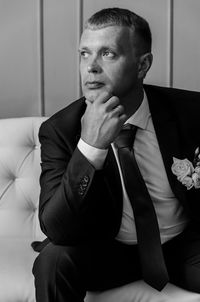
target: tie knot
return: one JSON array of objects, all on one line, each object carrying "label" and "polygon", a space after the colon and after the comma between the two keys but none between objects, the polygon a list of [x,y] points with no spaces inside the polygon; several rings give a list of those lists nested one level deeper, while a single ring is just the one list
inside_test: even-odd
[{"label": "tie knot", "polygon": [[127,148],[131,149],[133,146],[134,141],[136,132],[137,131],[137,127],[133,125],[129,124],[125,124],[119,134],[115,140],[115,144],[118,149],[123,148]]}]

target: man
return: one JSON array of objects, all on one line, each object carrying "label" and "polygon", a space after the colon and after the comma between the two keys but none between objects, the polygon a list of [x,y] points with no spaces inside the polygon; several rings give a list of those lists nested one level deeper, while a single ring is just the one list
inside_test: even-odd
[{"label": "man", "polygon": [[[144,19],[125,9],[113,8],[100,11],[93,15],[86,23],[80,42],[80,70],[84,97],[54,115],[41,126],[39,135],[41,144],[42,172],[40,181],[41,187],[39,214],[41,228],[48,238],[44,248],[38,247],[41,252],[35,262],[33,270],[36,288],[36,300],[42,302],[51,301],[83,301],[87,290],[103,290],[119,286],[142,278],[149,284],[159,290],[169,281],[189,290],[200,292],[200,240],[199,215],[200,191],[194,186],[188,191],[184,185],[185,176],[189,177],[189,171],[177,179],[176,174],[180,172],[181,163],[179,159],[193,160],[195,150],[199,145],[199,126],[200,93],[143,85],[143,81],[152,63],[151,44],[151,34],[148,23]],[[129,148],[132,160],[124,168],[119,144],[117,142],[124,124],[129,128],[134,128],[136,133]],[[133,172],[133,176],[126,178],[126,167]],[[198,164],[198,152],[196,152],[196,164]],[[177,163],[172,168],[174,157]]]}]

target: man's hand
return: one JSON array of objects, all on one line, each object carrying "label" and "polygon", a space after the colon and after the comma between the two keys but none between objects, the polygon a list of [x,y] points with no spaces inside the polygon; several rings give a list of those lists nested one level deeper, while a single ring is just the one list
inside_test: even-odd
[{"label": "man's hand", "polygon": [[87,107],[85,113],[82,118],[81,123],[82,121],[82,126],[81,137],[86,143],[97,148],[103,149],[107,149],[114,140],[120,131],[127,117],[124,111],[124,107],[120,103],[119,98],[115,96],[111,96],[110,92],[104,92],[96,98],[93,102],[86,100]]}]

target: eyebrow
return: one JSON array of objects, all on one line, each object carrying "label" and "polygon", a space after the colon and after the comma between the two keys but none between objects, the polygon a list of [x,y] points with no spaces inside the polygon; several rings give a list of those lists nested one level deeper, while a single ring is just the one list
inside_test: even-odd
[{"label": "eyebrow", "polygon": [[87,47],[82,46],[84,47],[79,47],[78,51],[85,50],[89,50],[87,51],[91,50]]},{"label": "eyebrow", "polygon": [[[106,46],[102,46],[98,49],[98,53],[100,50],[100,52],[102,51],[109,50],[114,51],[116,52],[118,48],[119,51],[119,47],[113,46],[108,46],[104,45]],[[89,52],[93,50],[86,46],[82,46],[84,47],[79,47],[78,52],[79,50],[79,52],[84,50]]]}]

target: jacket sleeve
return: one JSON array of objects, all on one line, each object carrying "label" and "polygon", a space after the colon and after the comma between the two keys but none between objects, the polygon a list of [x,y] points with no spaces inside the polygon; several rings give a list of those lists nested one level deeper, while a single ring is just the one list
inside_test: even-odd
[{"label": "jacket sleeve", "polygon": [[90,164],[77,147],[73,151],[71,146],[64,143],[57,133],[53,125],[49,121],[42,124],[39,133],[39,137],[41,145],[41,170],[40,183],[41,189],[39,205],[39,218],[42,231],[44,232],[51,241],[57,244],[76,244],[81,241],[86,239],[90,239],[95,230],[97,235],[103,227],[104,220],[101,216],[105,216],[105,220],[109,220],[109,214],[112,211],[107,201],[109,198],[109,191],[106,186],[102,171],[95,171],[94,167]]}]

